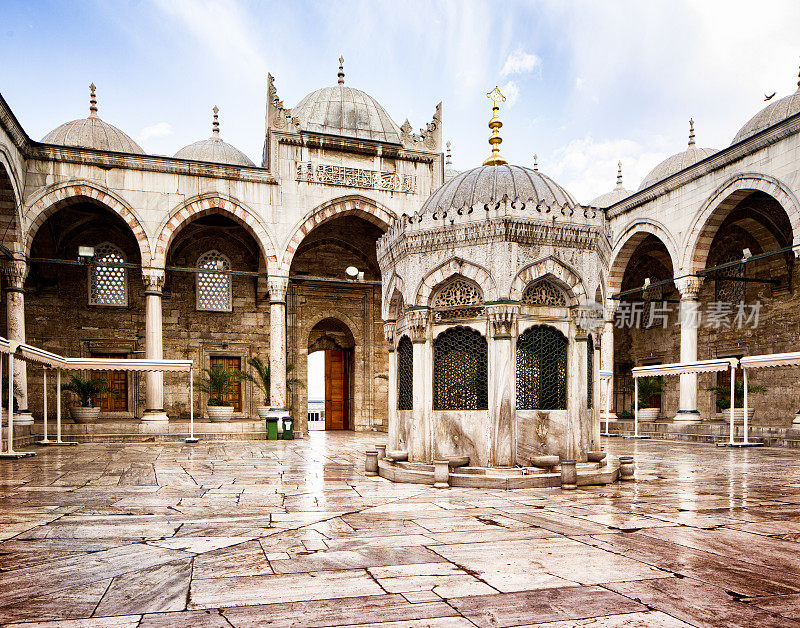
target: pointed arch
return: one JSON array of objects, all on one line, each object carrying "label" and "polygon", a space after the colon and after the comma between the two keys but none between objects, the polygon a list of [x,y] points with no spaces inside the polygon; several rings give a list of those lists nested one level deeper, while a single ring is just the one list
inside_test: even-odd
[{"label": "pointed arch", "polygon": [[475,282],[481,289],[484,301],[494,301],[498,299],[496,283],[488,270],[476,264],[458,257],[453,257],[433,269],[423,278],[415,292],[414,306],[429,306],[431,297],[436,287],[454,275],[460,275]]},{"label": "pointed arch", "polygon": [[670,258],[673,274],[677,271],[679,255],[675,241],[668,229],[660,222],[649,219],[638,219],[627,225],[613,247],[611,258],[612,262],[610,267],[608,292],[607,297],[611,297],[620,292],[625,271],[637,247],[648,235],[652,235],[664,245]]},{"label": "pointed arch", "polygon": [[22,216],[20,200],[21,192],[9,157],[5,152],[2,146],[0,146],[0,242],[7,251],[14,253],[22,252],[21,232]]},{"label": "pointed arch", "polygon": [[393,271],[392,275],[387,284],[382,301],[382,318],[385,320],[395,318],[396,313],[393,309],[393,305],[398,297],[403,301],[405,298],[405,287],[402,277]]},{"label": "pointed arch", "polygon": [[511,284],[510,299],[514,301],[521,301],[525,288],[534,280],[545,276],[560,286],[567,294],[569,301],[569,305],[576,305],[586,300],[586,291],[582,280],[572,268],[552,255],[523,267],[518,273]]}]

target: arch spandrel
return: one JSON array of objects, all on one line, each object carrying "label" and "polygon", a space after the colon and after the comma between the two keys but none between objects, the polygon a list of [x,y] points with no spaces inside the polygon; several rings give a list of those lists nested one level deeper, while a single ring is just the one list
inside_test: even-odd
[{"label": "arch spandrel", "polygon": [[637,247],[648,235],[652,235],[661,242],[669,255],[673,273],[677,272],[679,259],[678,250],[671,232],[659,222],[647,219],[639,219],[629,223],[615,243],[612,251],[607,298],[620,292],[625,271]]},{"label": "arch spandrel", "polygon": [[414,306],[429,306],[431,298],[437,287],[455,275],[460,275],[472,281],[478,285],[482,293],[484,301],[497,301],[498,297],[496,283],[489,271],[481,266],[460,258],[454,257],[434,268],[421,281],[415,293]]},{"label": "arch spandrel", "polygon": [[509,298],[513,301],[521,301],[522,297],[527,286],[534,280],[545,277],[553,281],[566,292],[571,305],[578,304],[586,300],[586,289],[579,275],[565,263],[551,255],[547,257],[532,263],[522,268],[517,274],[512,282]]}]

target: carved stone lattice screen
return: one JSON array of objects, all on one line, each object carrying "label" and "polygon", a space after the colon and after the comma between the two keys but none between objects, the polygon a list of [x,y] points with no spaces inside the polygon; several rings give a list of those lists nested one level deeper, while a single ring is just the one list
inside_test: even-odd
[{"label": "carved stone lattice screen", "polygon": [[433,410],[488,410],[488,352],[487,341],[478,331],[464,327],[454,327],[440,334],[433,343]]},{"label": "carved stone lattice screen", "polygon": [[398,410],[413,410],[413,346],[409,337],[404,335],[399,341],[397,351],[397,386]]},{"label": "carved stone lattice screen", "polygon": [[517,408],[525,410],[530,409],[551,410],[566,409],[567,371],[567,338],[560,332],[551,326],[537,325],[526,330],[517,340]]},{"label": "carved stone lattice screen", "polygon": [[[205,311],[231,311],[231,275],[219,272],[198,272],[196,276],[197,309]],[[197,263],[197,268],[218,271],[228,271],[232,268],[229,259],[218,250],[211,250],[200,257]]]},{"label": "carved stone lattice screen", "polygon": [[[745,282],[735,280],[745,278],[745,264],[739,264],[715,272],[715,301],[736,304],[745,301]],[[725,256],[716,263],[716,265],[721,265],[735,261],[739,261],[742,257],[741,253],[735,253]]]},{"label": "carved stone lattice screen", "polygon": [[587,341],[587,408],[590,409],[593,407],[594,367],[594,342],[592,336],[589,334]]},{"label": "carved stone lattice screen", "polygon": [[123,307],[127,305],[127,291],[126,268],[119,265],[125,263],[125,257],[121,250],[112,244],[107,242],[96,247],[92,265],[90,269],[91,274],[89,300],[89,305],[114,306]]},{"label": "carved stone lattice screen", "polygon": [[435,322],[450,320],[475,318],[481,316],[484,310],[482,295],[478,287],[468,280],[461,278],[456,278],[449,281],[438,291],[433,300],[433,313]]},{"label": "carved stone lattice screen", "polygon": [[523,294],[521,302],[527,305],[532,305],[558,307],[567,307],[567,298],[563,291],[551,281],[545,278],[540,278],[534,280],[528,284]]}]

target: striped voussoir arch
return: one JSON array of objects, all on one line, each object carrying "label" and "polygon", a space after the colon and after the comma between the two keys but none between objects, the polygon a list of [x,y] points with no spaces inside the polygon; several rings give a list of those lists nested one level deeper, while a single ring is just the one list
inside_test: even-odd
[{"label": "striped voussoir arch", "polygon": [[531,281],[543,277],[552,277],[567,290],[571,305],[580,304],[586,300],[585,286],[579,276],[557,259],[550,257],[524,267],[517,275],[512,283],[510,294],[510,299],[514,301],[521,301],[525,289]]},{"label": "striped voussoir arch", "polygon": [[484,301],[493,301],[497,300],[496,284],[489,272],[480,266],[464,260],[454,258],[430,272],[421,282],[416,293],[415,306],[429,306],[431,295],[438,286],[455,275],[460,275],[477,283],[481,290]]},{"label": "striped voussoir arch", "polygon": [[664,246],[669,254],[674,274],[678,270],[677,254],[671,234],[662,226],[652,221],[637,221],[627,227],[614,246],[612,253],[612,262],[609,274],[608,299],[621,291],[624,275],[628,265],[638,245],[649,235],[655,236]]}]

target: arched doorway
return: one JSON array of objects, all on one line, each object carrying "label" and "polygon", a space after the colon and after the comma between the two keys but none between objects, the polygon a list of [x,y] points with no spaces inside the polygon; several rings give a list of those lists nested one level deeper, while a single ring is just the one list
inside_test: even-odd
[{"label": "arched doorway", "polygon": [[[314,325],[309,335],[308,350],[309,359],[308,380],[308,401],[309,429],[319,429],[332,430],[351,429],[352,395],[353,359],[355,340],[347,325],[335,318],[326,318]],[[317,391],[322,393],[323,418],[311,417],[319,411],[320,402]],[[322,386],[318,385],[322,378]]]}]

